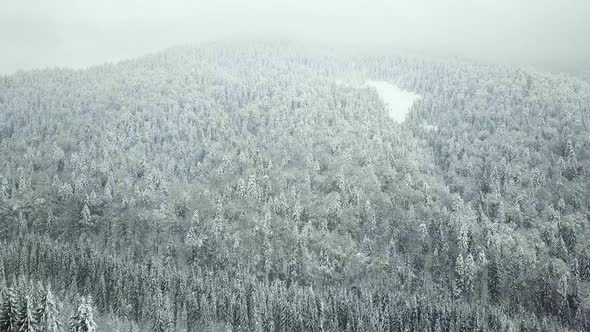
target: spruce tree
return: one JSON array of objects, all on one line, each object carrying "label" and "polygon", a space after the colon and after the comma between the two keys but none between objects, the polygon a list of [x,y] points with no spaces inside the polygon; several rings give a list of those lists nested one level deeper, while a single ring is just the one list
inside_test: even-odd
[{"label": "spruce tree", "polygon": [[157,332],[164,332],[168,331],[172,328],[172,324],[170,312],[170,304],[168,299],[163,297],[162,293],[158,289],[157,295],[155,299],[153,317],[152,331]]},{"label": "spruce tree", "polygon": [[2,303],[0,307],[0,331],[16,331],[18,326],[18,320],[20,316],[20,307],[15,289],[13,287],[5,289],[2,295]]},{"label": "spruce tree", "polygon": [[2,257],[0,257],[0,290],[2,290],[5,286],[6,288],[6,275],[4,267],[4,263]]},{"label": "spruce tree", "polygon": [[80,224],[84,227],[89,226],[91,223],[92,219],[90,210],[88,204],[85,203],[81,211],[80,216],[81,214],[81,219]]},{"label": "spruce tree", "polygon": [[463,258],[462,254],[459,254],[456,260],[455,268],[456,274],[454,293],[455,297],[459,298],[462,294],[464,289],[465,271],[465,267]]},{"label": "spruce tree", "polygon": [[34,309],[31,297],[27,294],[21,299],[18,321],[19,332],[33,332],[37,331],[37,322],[34,315]]},{"label": "spruce tree", "polygon": [[62,323],[58,320],[59,314],[59,308],[57,304],[51,291],[51,287],[49,286],[45,289],[41,289],[41,292],[38,305],[35,311],[35,318],[37,322],[40,331],[51,332],[56,332],[61,331]]},{"label": "spruce tree", "polygon": [[92,303],[91,297],[86,298],[82,297],[78,306],[76,310],[70,318],[70,322],[69,329],[70,332],[92,332],[96,331],[96,324],[94,321]]},{"label": "spruce tree", "polygon": [[464,261],[464,285],[465,291],[470,295],[474,288],[474,283],[476,271],[477,271],[476,267],[475,262],[472,255],[470,254],[469,253]]}]

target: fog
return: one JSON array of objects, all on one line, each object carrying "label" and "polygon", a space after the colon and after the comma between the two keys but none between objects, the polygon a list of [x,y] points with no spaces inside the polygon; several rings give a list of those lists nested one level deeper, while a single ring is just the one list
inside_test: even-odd
[{"label": "fog", "polygon": [[48,1],[38,0],[0,0],[0,73],[11,73],[20,69],[58,66],[81,67],[133,57],[176,45],[214,40],[296,40],[384,51],[401,50],[434,56],[471,58],[486,62],[526,66],[552,71],[581,71],[590,69],[590,0],[551,0],[429,0],[407,1],[377,0],[365,1],[343,0],[253,0],[249,1],[227,0],[206,1],[172,0],[166,1],[144,0],[111,0],[93,1],[59,0]]}]

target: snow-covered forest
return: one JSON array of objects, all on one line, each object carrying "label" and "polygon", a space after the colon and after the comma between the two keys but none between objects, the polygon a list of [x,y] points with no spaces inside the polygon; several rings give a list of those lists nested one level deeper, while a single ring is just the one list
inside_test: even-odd
[{"label": "snow-covered forest", "polygon": [[[589,331],[590,325],[590,83],[574,76],[550,74],[531,69],[395,55],[351,55],[289,43],[215,43],[174,48],[136,59],[82,69],[51,69],[20,72],[0,77],[0,331]],[[339,82],[388,82],[418,96],[404,121],[395,121],[375,87],[359,84],[343,84]]]}]

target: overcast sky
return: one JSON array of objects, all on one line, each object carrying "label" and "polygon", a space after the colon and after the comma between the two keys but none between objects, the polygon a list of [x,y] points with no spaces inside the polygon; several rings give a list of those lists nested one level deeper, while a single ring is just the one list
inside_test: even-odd
[{"label": "overcast sky", "polygon": [[377,47],[403,49],[439,56],[455,56],[478,59],[488,62],[533,66],[544,70],[565,71],[590,70],[590,0],[294,0],[86,0],[0,0],[0,73],[11,73],[17,70],[53,66],[80,67],[137,56],[176,45],[210,40],[245,39],[280,39],[317,41],[338,44],[345,43],[363,47]]}]

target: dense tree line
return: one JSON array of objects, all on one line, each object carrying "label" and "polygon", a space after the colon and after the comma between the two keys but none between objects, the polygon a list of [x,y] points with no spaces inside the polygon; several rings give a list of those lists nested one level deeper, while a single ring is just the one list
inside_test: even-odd
[{"label": "dense tree line", "polygon": [[[139,59],[77,71],[61,69],[26,72],[0,78],[0,257],[8,291],[27,296],[11,280],[31,280],[51,289],[82,318],[94,309],[121,329],[152,330],[357,331],[420,331],[581,330],[590,328],[590,248],[588,244],[588,163],[590,86],[574,78],[478,64],[399,57],[350,57],[322,51],[303,51],[295,45],[260,44],[250,45],[208,44],[202,47],[177,48]],[[393,122],[375,90],[336,83],[336,79],[354,81],[371,78],[390,81],[422,95],[402,125]]]},{"label": "dense tree line", "polygon": [[[532,319],[523,312],[516,320],[511,320],[500,309],[484,305],[469,305],[463,301],[452,299],[432,288],[418,294],[412,294],[387,284],[372,288],[362,287],[345,288],[331,287],[313,288],[287,284],[281,280],[260,282],[255,277],[241,274],[209,273],[197,269],[187,273],[148,261],[144,263],[130,265],[127,260],[111,256],[103,257],[91,246],[83,242],[72,248],[56,243],[52,240],[28,235],[17,244],[6,245],[1,257],[9,257],[5,264],[8,276],[18,276],[55,282],[59,296],[76,302],[74,294],[82,294],[93,299],[97,309],[104,313],[114,313],[128,320],[147,322],[149,329],[157,331],[181,330],[196,331],[218,327],[221,323],[232,330],[257,331],[396,331],[403,330],[440,331],[460,331],[465,330],[486,331],[509,330],[516,328],[549,331],[562,329],[550,321]],[[12,321],[7,317],[16,317],[11,326],[22,326],[22,322],[31,322],[36,330],[50,323],[52,329],[46,331],[61,331],[58,308],[50,289],[39,285],[38,289],[15,282],[4,292],[0,318],[0,323]],[[70,319],[70,331],[92,331],[92,302],[82,297]]]},{"label": "dense tree line", "polygon": [[590,200],[588,174],[590,164],[588,149],[590,142],[589,127],[590,93],[588,84],[568,76],[536,73],[517,69],[487,68],[459,73],[449,65],[440,65],[436,71],[447,77],[443,84],[426,80],[416,87],[426,95],[415,107],[412,115],[413,126],[426,121],[438,130],[415,130],[432,145],[435,161],[451,190],[458,193],[475,213],[472,217],[477,226],[468,230],[468,236],[474,240],[468,247],[475,257],[474,249],[483,245],[488,264],[485,273],[494,277],[497,289],[489,288],[492,301],[513,307],[520,305],[540,314],[552,315],[573,326],[580,323],[587,329],[588,294],[589,214]]},{"label": "dense tree line", "polygon": [[[31,281],[23,278],[25,274],[20,274],[17,281],[16,276],[8,286],[4,279],[0,285],[0,332],[32,332],[36,331],[53,332],[65,331],[66,325],[62,323],[60,311],[62,307],[53,294],[50,286],[45,286],[41,283],[35,284]],[[92,301],[90,297],[82,297],[76,300],[76,306],[73,310],[67,326],[67,331],[78,332],[91,332],[96,330],[96,324],[94,323]]]}]

